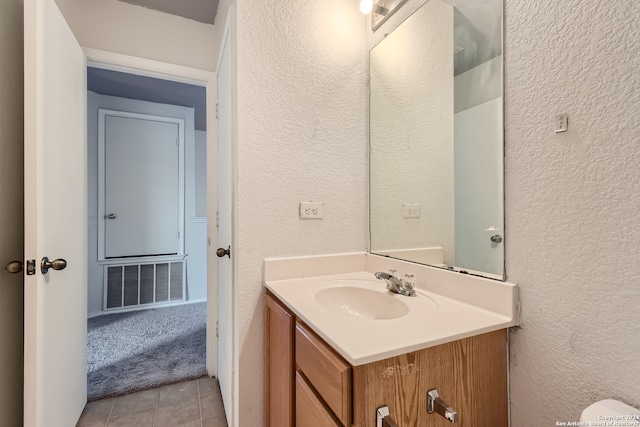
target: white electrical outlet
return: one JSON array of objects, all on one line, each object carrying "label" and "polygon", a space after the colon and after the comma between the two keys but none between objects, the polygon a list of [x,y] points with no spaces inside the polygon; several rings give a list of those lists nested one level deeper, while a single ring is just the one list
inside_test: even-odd
[{"label": "white electrical outlet", "polygon": [[403,206],[403,217],[406,218],[419,218],[420,216],[420,204],[410,203],[404,203]]},{"label": "white electrical outlet", "polygon": [[299,219],[322,219],[324,215],[324,203],[320,202],[300,202],[299,209]]}]

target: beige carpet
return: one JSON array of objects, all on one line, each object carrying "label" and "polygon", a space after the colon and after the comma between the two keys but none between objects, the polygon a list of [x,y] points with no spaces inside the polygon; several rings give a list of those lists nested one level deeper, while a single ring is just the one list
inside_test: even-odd
[{"label": "beige carpet", "polygon": [[206,303],[192,304],[125,313],[105,315],[88,319],[88,401],[115,396],[185,380],[200,377],[206,374],[205,357],[206,333]]}]

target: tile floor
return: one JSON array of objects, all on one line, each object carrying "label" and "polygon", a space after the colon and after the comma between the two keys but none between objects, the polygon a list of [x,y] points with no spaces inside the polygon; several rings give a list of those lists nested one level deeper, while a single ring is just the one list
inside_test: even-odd
[{"label": "tile floor", "polygon": [[85,408],[76,427],[227,427],[218,381],[214,378],[201,378],[117,397],[88,403]]}]

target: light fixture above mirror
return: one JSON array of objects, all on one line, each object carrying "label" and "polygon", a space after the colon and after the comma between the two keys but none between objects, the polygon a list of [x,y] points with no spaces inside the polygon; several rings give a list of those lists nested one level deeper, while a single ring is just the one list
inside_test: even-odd
[{"label": "light fixture above mirror", "polygon": [[362,13],[367,14],[371,12],[373,7],[373,1],[371,0],[361,0],[360,3],[360,9]]},{"label": "light fixture above mirror", "polygon": [[360,9],[362,13],[367,14],[371,13],[371,26],[373,32],[392,15],[400,6],[404,4],[407,0],[360,0]]}]

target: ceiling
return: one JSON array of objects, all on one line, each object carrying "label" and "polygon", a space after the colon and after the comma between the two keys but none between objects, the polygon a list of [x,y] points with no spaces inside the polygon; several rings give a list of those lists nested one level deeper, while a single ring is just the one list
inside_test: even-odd
[{"label": "ceiling", "polygon": [[204,87],[171,81],[91,67],[87,67],[87,89],[99,94],[125,98],[195,108],[195,130],[206,131],[206,91]]},{"label": "ceiling", "polygon": [[119,0],[127,3],[170,14],[179,16],[200,22],[213,25],[217,12],[219,0]]}]

